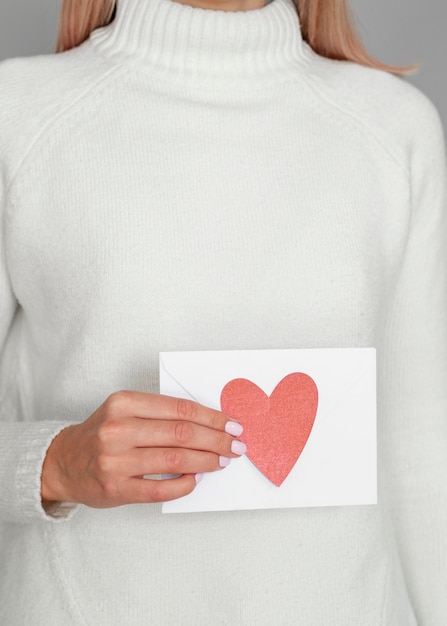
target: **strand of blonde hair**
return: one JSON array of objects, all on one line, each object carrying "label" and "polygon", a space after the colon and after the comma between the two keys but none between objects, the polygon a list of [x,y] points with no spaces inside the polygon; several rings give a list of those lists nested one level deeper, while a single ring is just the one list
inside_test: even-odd
[{"label": "strand of blonde hair", "polygon": [[78,46],[85,41],[93,30],[100,27],[105,26],[111,22],[114,16],[116,0],[63,0],[60,15],[59,33],[56,48],[56,52],[62,52]]},{"label": "strand of blonde hair", "polygon": [[294,0],[298,11],[303,39],[319,54],[332,59],[353,61],[363,65],[383,70],[399,75],[411,74],[418,69],[417,65],[396,66],[384,63],[374,58],[368,53],[359,36],[357,30],[350,6],[346,0]]}]

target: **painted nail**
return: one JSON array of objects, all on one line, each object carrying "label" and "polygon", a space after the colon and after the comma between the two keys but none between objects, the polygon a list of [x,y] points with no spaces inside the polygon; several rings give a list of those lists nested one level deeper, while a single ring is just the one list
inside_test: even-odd
[{"label": "painted nail", "polygon": [[233,440],[231,446],[231,450],[234,454],[241,455],[245,454],[247,447],[245,443],[235,440]]},{"label": "painted nail", "polygon": [[195,475],[195,479],[197,485],[200,481],[201,481],[203,477],[203,473],[198,473],[196,474]]},{"label": "painted nail", "polygon": [[237,437],[241,435],[243,431],[243,426],[237,422],[233,421],[228,421],[225,426],[225,432],[232,435]]},{"label": "painted nail", "polygon": [[221,456],[219,458],[219,463],[220,467],[227,467],[231,460],[229,457]]}]

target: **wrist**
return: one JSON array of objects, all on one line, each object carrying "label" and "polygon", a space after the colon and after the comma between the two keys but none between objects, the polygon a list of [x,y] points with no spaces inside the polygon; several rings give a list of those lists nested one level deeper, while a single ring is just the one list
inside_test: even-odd
[{"label": "wrist", "polygon": [[56,502],[70,501],[64,487],[62,462],[64,457],[63,453],[64,443],[67,433],[71,429],[76,426],[68,426],[59,432],[53,440],[48,448],[42,467],[41,482],[41,494],[42,504],[45,508]]}]

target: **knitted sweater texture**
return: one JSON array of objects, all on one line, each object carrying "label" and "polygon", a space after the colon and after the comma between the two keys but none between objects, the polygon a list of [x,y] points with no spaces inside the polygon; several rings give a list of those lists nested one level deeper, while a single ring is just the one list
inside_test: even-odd
[{"label": "knitted sweater texture", "polygon": [[[444,137],[438,113],[425,96],[403,80],[384,72],[318,56],[303,39],[293,0],[275,0],[261,9],[232,12],[196,8],[168,0],[119,0],[116,18],[75,49],[62,53],[10,59],[0,63],[0,565],[0,624],[7,626],[156,625],[445,626],[447,618],[447,209]],[[44,511],[39,496],[41,467],[50,441],[68,424],[84,421],[113,392],[124,388],[158,393],[158,352],[192,350],[376,347],[378,363],[378,505],[162,515],[160,505],[136,505],[103,510],[65,503]]]}]

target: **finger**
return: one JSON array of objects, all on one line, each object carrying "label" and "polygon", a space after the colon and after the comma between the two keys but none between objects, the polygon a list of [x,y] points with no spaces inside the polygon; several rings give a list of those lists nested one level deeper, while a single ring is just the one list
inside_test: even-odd
[{"label": "finger", "polygon": [[[238,456],[242,453],[238,449],[235,438],[224,432],[191,422],[178,420],[153,420],[140,420],[133,434],[133,447],[145,447],[184,448],[212,452],[219,455],[234,457]],[[240,446],[244,445],[239,442]]]},{"label": "finger", "polygon": [[118,471],[129,477],[137,477],[154,474],[192,474],[215,471],[222,469],[228,465],[231,459],[229,457],[208,452],[178,448],[159,448],[145,449],[141,448],[133,450],[124,463],[124,460],[119,463],[123,466]]},{"label": "finger", "polygon": [[139,478],[130,478],[126,486],[125,496],[128,504],[135,503],[152,503],[170,501],[184,496],[189,494],[193,491],[197,484],[195,474],[186,474],[176,478],[160,480],[155,480]]},{"label": "finger", "polygon": [[104,404],[109,414],[119,417],[127,416],[148,419],[181,420],[189,421],[222,431],[227,432],[232,435],[239,436],[242,432],[242,427],[228,415],[190,400],[155,394],[150,394],[134,391],[120,391],[111,395]]}]

